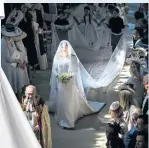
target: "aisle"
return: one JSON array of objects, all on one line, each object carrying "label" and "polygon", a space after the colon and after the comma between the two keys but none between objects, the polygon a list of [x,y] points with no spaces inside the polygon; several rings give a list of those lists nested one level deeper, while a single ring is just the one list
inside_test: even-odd
[{"label": "aisle", "polygon": [[[79,120],[76,125],[76,130],[70,131],[72,130],[64,130],[59,127],[56,123],[52,115],[51,116],[51,124],[52,134],[53,144],[53,148],[101,148],[105,148],[105,124],[101,123],[101,121],[97,118],[100,117],[107,117],[108,113],[109,105],[114,101],[118,100],[118,88],[122,83],[126,82],[128,78],[128,74],[129,66],[125,65],[122,70],[120,74],[108,87],[98,90],[98,92],[94,90],[91,95],[93,95],[91,97],[95,100],[101,102],[103,101],[107,103],[107,104],[101,112],[97,115],[97,114],[85,117]],[[37,87],[38,92],[42,97],[44,99],[48,102],[49,94],[49,87],[50,71],[48,70],[46,71],[37,71],[37,72],[33,81],[33,82]],[[97,58],[92,55],[91,58],[85,59],[86,52],[85,54],[82,49],[78,51],[82,56],[81,62],[82,61],[84,61],[84,64],[88,65],[88,64],[94,57],[95,61],[100,59]],[[129,19],[131,22],[132,24],[135,20]],[[136,6],[132,5],[131,6],[136,9]]]}]

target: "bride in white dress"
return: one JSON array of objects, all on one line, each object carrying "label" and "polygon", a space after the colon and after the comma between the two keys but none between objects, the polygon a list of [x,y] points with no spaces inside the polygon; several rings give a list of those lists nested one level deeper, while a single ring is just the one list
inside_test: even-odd
[{"label": "bride in white dress", "polygon": [[[95,102],[87,101],[83,86],[83,85],[87,85],[84,83],[88,83],[87,80],[83,79],[83,75],[81,75],[81,64],[70,44],[68,41],[62,41],[59,46],[58,49],[54,58],[51,77],[51,81],[50,86],[51,86],[49,106],[49,111],[51,112],[55,112],[56,114],[56,119],[58,123],[61,127],[68,128],[74,128],[76,120],[85,115],[88,115],[97,112],[101,109],[101,105],[103,107],[104,103],[99,103]],[[66,79],[66,75],[70,75],[71,77],[67,83],[64,83],[61,76],[63,74],[64,74]]]}]

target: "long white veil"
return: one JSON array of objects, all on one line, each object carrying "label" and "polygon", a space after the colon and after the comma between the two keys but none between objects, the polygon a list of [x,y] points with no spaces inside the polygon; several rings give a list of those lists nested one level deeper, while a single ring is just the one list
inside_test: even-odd
[{"label": "long white veil", "polygon": [[[118,75],[123,67],[125,60],[126,52],[128,48],[129,44],[128,43],[131,42],[130,34],[128,28],[126,28],[123,30],[123,34],[116,48],[106,66],[103,72],[100,71],[97,66],[96,72],[95,70],[97,76],[96,79],[93,79],[92,77],[87,71],[81,63],[75,52],[72,47],[68,41],[62,41],[59,45],[57,52],[60,50],[60,45],[64,42],[66,42],[68,44],[68,48],[70,49],[73,54],[75,54],[79,62],[80,68],[79,67],[80,71],[82,77],[83,83],[84,88],[97,88],[104,87],[110,84]],[[54,64],[55,62],[55,57],[53,62]],[[128,41],[129,39],[129,42]]]},{"label": "long white veil", "polygon": [[96,69],[96,73],[97,72],[99,71],[97,79],[92,78],[92,77],[87,71],[82,64],[76,54],[74,50],[68,41],[61,41],[59,45],[53,61],[53,65],[52,69],[50,85],[51,87],[50,100],[51,104],[52,102],[56,103],[55,101],[55,97],[57,93],[57,89],[56,82],[57,82],[56,78],[57,72],[56,68],[57,62],[57,57],[62,50],[62,44],[67,44],[68,48],[68,51],[72,54],[70,55],[75,55],[77,64],[75,65],[78,65],[77,70],[78,68],[78,73],[80,78],[78,82],[78,87],[82,88],[81,87],[83,83],[83,89],[98,88],[108,86],[118,75],[121,71],[123,67],[125,60],[126,52],[129,45],[127,40],[131,40],[129,35],[130,35],[129,31],[126,27],[123,31],[123,34],[117,46],[108,63],[103,72],[100,72],[100,69]]},{"label": "long white veil", "polygon": [[1,117],[0,126],[0,147],[5,148],[41,148],[41,147],[32,130],[29,123],[28,122],[17,99],[6,77],[2,69],[0,69],[0,112],[0,119]]}]

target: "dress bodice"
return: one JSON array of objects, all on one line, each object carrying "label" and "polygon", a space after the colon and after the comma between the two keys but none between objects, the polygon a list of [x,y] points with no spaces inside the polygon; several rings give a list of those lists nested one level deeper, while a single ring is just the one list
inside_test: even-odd
[{"label": "dress bodice", "polygon": [[59,60],[58,67],[58,73],[61,74],[67,72],[69,72],[70,68],[70,60],[67,58],[62,58]]}]

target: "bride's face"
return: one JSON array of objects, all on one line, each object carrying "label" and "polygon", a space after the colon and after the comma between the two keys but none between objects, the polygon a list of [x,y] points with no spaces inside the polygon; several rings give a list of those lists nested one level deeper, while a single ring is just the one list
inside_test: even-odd
[{"label": "bride's face", "polygon": [[60,56],[61,57],[67,57],[68,55],[68,48],[65,48],[65,49],[61,51]]}]

